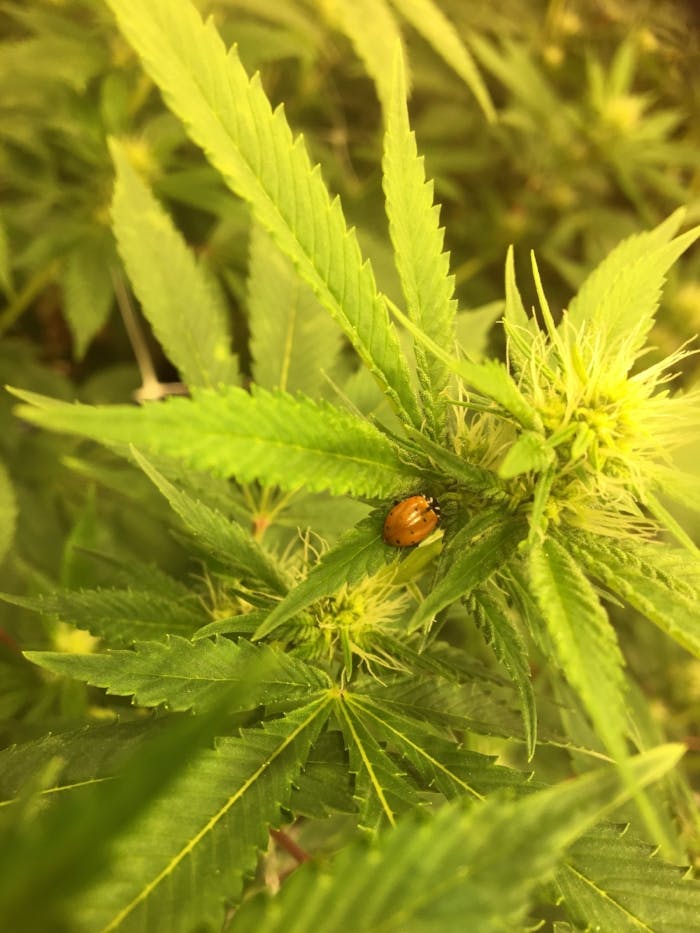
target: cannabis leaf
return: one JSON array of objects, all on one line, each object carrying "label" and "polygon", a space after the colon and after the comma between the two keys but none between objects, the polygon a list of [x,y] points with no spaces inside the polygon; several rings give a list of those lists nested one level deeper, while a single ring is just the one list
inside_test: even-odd
[{"label": "cannabis leaf", "polygon": [[294,140],[282,108],[273,111],[257,76],[249,80],[234,48],[227,52],[211,21],[204,25],[194,5],[184,0],[173,7],[169,0],[155,0],[146,5],[134,0],[108,0],[125,36],[138,52],[150,76],[162,90],[166,100],[229,186],[249,203],[257,222],[268,232],[315,293],[323,306],[334,316],[361,357],[407,420],[419,427],[420,419],[408,372],[382,298],[378,295],[371,267],[363,262],[354,231],[348,231],[339,201],[331,200],[318,171],[311,163],[301,139]]},{"label": "cannabis leaf", "polygon": [[293,784],[325,720],[328,704],[319,700],[257,730],[247,730],[241,738],[220,739],[215,750],[204,753],[190,765],[126,832],[115,840],[110,871],[83,894],[74,911],[80,929],[141,930],[154,915],[171,931],[187,931],[202,923],[221,924],[224,914],[224,902],[240,897],[243,874],[253,871],[259,852],[267,846],[268,825],[281,825],[281,807],[287,804]]},{"label": "cannabis leaf", "polygon": [[240,383],[237,360],[231,352],[231,337],[226,306],[215,280],[202,264],[197,262],[169,217],[130,163],[126,149],[116,141],[110,146],[116,169],[116,177],[112,211],[113,228],[125,267],[143,310],[170,360],[177,368],[183,381],[190,387],[202,386],[235,385]]},{"label": "cannabis leaf", "polygon": [[[445,349],[454,345],[456,302],[453,298],[454,280],[449,274],[449,256],[443,252],[444,231],[439,228],[439,208],[433,204],[433,185],[426,181],[423,160],[418,157],[415,136],[410,130],[406,101],[406,81],[400,49],[395,52],[391,103],[387,117],[387,126],[384,143],[383,180],[390,233],[395,253],[395,259],[411,320],[434,342]],[[418,375],[422,389],[422,398],[429,434],[436,438],[444,435],[447,404],[443,392],[449,380],[449,369],[442,360],[427,353],[421,343],[416,343],[415,348]]]},{"label": "cannabis leaf", "polygon": [[560,665],[570,683],[577,689],[605,744],[614,755],[622,749],[626,725],[623,660],[614,631],[593,587],[577,564],[562,545],[552,538],[541,544],[532,548],[530,555],[530,572],[533,591],[538,601],[541,613],[548,627],[552,645]]},{"label": "cannabis leaf", "polygon": [[223,696],[230,696],[230,712],[269,704],[295,703],[328,684],[321,673],[269,646],[253,646],[243,640],[237,644],[225,638],[192,642],[173,636],[162,642],[136,642],[133,651],[113,651],[103,654],[75,654],[35,651],[25,653],[29,660],[51,671],[106,688],[110,694],[132,695],[139,705],[149,707],[164,705],[173,711],[190,709],[200,711],[220,702]]},{"label": "cannabis leaf", "polygon": [[53,593],[34,597],[26,597],[13,594],[0,594],[0,598],[9,603],[59,618],[104,639],[107,644],[114,646],[128,645],[137,640],[162,639],[169,635],[188,637],[201,627],[206,616],[200,603],[189,594],[181,594],[177,600],[172,593],[167,595],[135,587],[128,589],[59,590]]},{"label": "cannabis leaf", "polygon": [[[484,804],[466,808],[463,800],[445,806],[429,819],[408,818],[382,836],[371,849],[357,843],[340,854],[329,866],[304,865],[296,872],[273,901],[260,895],[245,904],[234,917],[232,931],[255,929],[259,933],[300,933],[311,928],[320,933],[331,933],[352,928],[416,933],[429,929],[466,929],[480,933],[520,927],[537,883],[552,875],[566,848],[627,796],[614,769],[609,767],[550,789],[542,790],[515,801],[497,795]],[[666,745],[634,760],[635,775],[641,784],[656,780],[677,762],[681,749]]]},{"label": "cannabis leaf", "polygon": [[97,406],[71,405],[19,390],[12,391],[28,404],[19,407],[18,415],[49,430],[74,432],[108,444],[133,445],[142,450],[177,459],[192,467],[221,476],[236,476],[242,483],[256,480],[292,491],[302,485],[311,490],[385,497],[408,487],[419,473],[418,467],[401,462],[391,442],[376,428],[344,410],[299,396],[274,393],[255,387],[249,393],[233,386],[219,392],[204,389],[193,393],[193,399],[173,398],[138,409],[130,406]]},{"label": "cannabis leaf", "polygon": [[663,861],[658,856],[655,848],[630,838],[627,826],[603,825],[588,833],[573,845],[563,868],[557,873],[555,881],[572,921],[578,925],[597,924],[599,928],[624,933],[637,933],[641,930],[651,930],[660,933],[693,929],[700,911],[700,882],[689,877],[687,870]]},{"label": "cannabis leaf", "polygon": [[136,450],[132,448],[132,455],[141,468],[166,498],[173,509],[180,517],[199,545],[209,553],[221,560],[223,564],[245,575],[261,581],[271,587],[274,592],[286,593],[287,583],[282,572],[272,556],[238,524],[228,519],[218,511],[191,497],[171,483]]},{"label": "cannabis leaf", "polygon": [[325,394],[329,378],[337,365],[343,342],[342,331],[321,305],[309,286],[300,279],[289,259],[284,256],[258,224],[254,224],[251,231],[247,289],[248,326],[250,331],[250,348],[253,359],[253,374],[255,383],[265,388],[302,393],[314,397]]}]

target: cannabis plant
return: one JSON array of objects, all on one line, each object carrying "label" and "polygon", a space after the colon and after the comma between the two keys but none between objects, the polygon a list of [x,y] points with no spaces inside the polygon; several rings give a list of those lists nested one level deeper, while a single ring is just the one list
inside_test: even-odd
[{"label": "cannabis plant", "polygon": [[[89,405],[13,387],[17,416],[26,426],[77,438],[63,462],[67,473],[147,510],[180,555],[161,567],[100,538],[94,501],[77,533],[76,559],[92,562],[95,584],[4,594],[6,602],[43,614],[52,645],[8,646],[16,672],[44,697],[45,720],[63,708],[60,731],[35,732],[1,753],[0,904],[8,929],[105,930],[517,930],[550,920],[560,929],[691,930],[700,914],[700,885],[682,869],[699,838],[697,807],[678,763],[684,747],[663,742],[638,683],[625,668],[623,608],[642,634],[651,624],[696,659],[700,656],[698,552],[675,514],[675,503],[700,508],[698,481],[680,470],[673,455],[697,431],[698,390],[672,391],[673,375],[689,347],[649,362],[646,348],[667,271],[700,235],[698,226],[683,232],[683,211],[619,244],[585,280],[566,309],[551,308],[534,257],[531,266],[539,308],[529,314],[517,286],[513,253],[507,256],[502,324],[507,360],[480,358],[457,333],[457,304],[434,193],[409,124],[404,56],[400,44],[371,58],[385,121],[382,174],[389,233],[403,298],[394,302],[379,286],[342,211],[284,114],[189,0],[108,0],[120,28],[178,120],[252,218],[246,299],[252,381],[245,376],[222,290],[193,252],[118,137],[108,143],[116,177],[109,216],[132,292],[190,394],[156,403]],[[445,37],[483,109],[492,116],[470,55],[432,2],[399,2],[396,8]],[[342,8],[357,24],[365,4]]]}]

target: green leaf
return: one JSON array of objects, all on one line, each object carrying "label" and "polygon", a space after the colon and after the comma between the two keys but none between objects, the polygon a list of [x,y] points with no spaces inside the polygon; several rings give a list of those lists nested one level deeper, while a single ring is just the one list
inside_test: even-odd
[{"label": "green leaf", "polygon": [[[690,562],[686,553],[674,551],[665,545],[614,542],[609,538],[581,533],[571,537],[571,551],[590,573],[602,582],[612,592],[618,595],[653,622],[663,631],[696,656],[700,658],[700,591],[689,583]],[[672,562],[676,555],[676,567]]]},{"label": "green leaf", "polygon": [[248,321],[254,381],[265,388],[301,392],[314,397],[327,394],[328,376],[334,369],[341,349],[342,334],[338,326],[321,306],[310,288],[298,276],[288,259],[282,255],[270,237],[255,223],[251,230],[248,287]]},{"label": "green leaf", "polygon": [[499,360],[489,360],[479,363],[456,358],[437,344],[394,305],[390,307],[393,315],[400,321],[419,343],[424,344],[436,358],[442,361],[452,371],[485,397],[492,399],[526,428],[537,429],[541,427],[539,414],[521,392],[517,384],[506,368]]},{"label": "green leaf", "polygon": [[460,797],[479,799],[499,788],[518,786],[527,781],[527,775],[508,768],[494,765],[494,758],[464,748],[453,740],[436,735],[419,721],[390,712],[370,697],[347,691],[344,702],[354,711],[355,719],[385,747],[407,762],[420,777],[423,791],[438,791],[449,799]]},{"label": "green leaf", "polygon": [[231,336],[226,306],[218,286],[202,264],[198,263],[170,218],[130,163],[125,150],[118,142],[112,140],[111,151],[116,171],[116,179],[111,211],[115,237],[129,277],[144,312],[170,361],[176,366],[183,381],[190,387],[201,386],[236,385],[240,383],[237,360],[231,352]]},{"label": "green leaf", "polygon": [[534,323],[529,317],[525,309],[521,295],[516,281],[513,246],[509,246],[506,257],[505,272],[505,303],[504,320],[508,328],[510,337],[515,339],[517,348],[524,347],[523,358],[528,357]]},{"label": "green leaf", "polygon": [[[6,226],[2,214],[0,214],[0,289],[7,295],[11,297],[14,295],[14,284],[8,234]],[[8,47],[5,44],[5,52]]]},{"label": "green leaf", "polygon": [[392,67],[391,58],[386,51],[402,44],[401,33],[392,11],[386,0],[354,0],[350,3],[341,1],[330,4],[332,17],[349,39],[375,85],[377,95],[385,114],[391,106],[392,86]]},{"label": "green leaf", "polygon": [[[402,56],[398,47],[395,51],[392,93],[384,141],[383,180],[389,226],[398,271],[411,320],[431,339],[442,347],[451,348],[455,342],[455,322],[456,302],[453,298],[454,278],[449,275],[449,255],[443,251],[444,232],[439,225],[439,207],[433,203],[433,184],[426,182],[423,159],[418,157],[415,135],[410,129],[406,100],[407,88]],[[415,348],[418,375],[422,390],[421,398],[430,434],[436,438],[444,435],[447,402],[443,392],[449,381],[449,369],[442,360],[427,353],[421,343],[416,343]]]},{"label": "green leaf", "polygon": [[93,725],[70,731],[46,734],[35,740],[0,751],[0,799],[7,805],[22,794],[25,787],[54,760],[61,760],[61,768],[50,783],[43,786],[39,794],[46,801],[59,799],[62,794],[69,794],[78,785],[84,786],[109,780],[131,754],[164,727],[165,720],[150,719],[144,722],[127,722]]},{"label": "green leaf", "polygon": [[146,5],[137,0],[108,0],[123,33],[141,57],[150,76],[163,91],[165,99],[233,191],[249,203],[256,221],[268,232],[334,318],[406,420],[419,427],[420,417],[405,363],[382,297],[378,295],[371,267],[363,261],[354,231],[348,231],[339,201],[331,200],[317,168],[313,168],[301,139],[294,140],[281,107],[273,112],[258,77],[249,80],[233,48],[228,53],[211,20],[205,25],[190,0],[153,0]]},{"label": "green leaf", "polygon": [[52,672],[104,688],[112,695],[133,696],[138,705],[152,707],[163,705],[173,711],[189,710],[201,711],[218,702],[224,693],[238,687],[236,699],[242,709],[248,710],[260,705],[278,703],[295,703],[328,684],[326,679],[313,668],[266,645],[254,646],[244,640],[237,644],[225,638],[193,642],[177,637],[170,637],[164,642],[139,642],[132,651],[111,651],[101,654],[73,654],[37,651],[24,652],[29,660]]},{"label": "green leaf", "polygon": [[217,635],[226,634],[252,636],[268,613],[264,610],[252,610],[239,612],[222,618],[218,618],[199,629],[192,635],[192,641]]},{"label": "green leaf", "polygon": [[265,636],[317,600],[333,594],[345,585],[351,586],[363,577],[371,575],[385,565],[390,554],[374,518],[367,518],[346,533],[320,560],[308,573],[307,577],[300,583],[275,607],[255,633],[254,638],[259,639]]},{"label": "green leaf", "polygon": [[107,322],[112,306],[114,295],[111,267],[114,263],[113,250],[109,250],[105,243],[92,239],[81,243],[72,249],[67,258],[62,277],[62,284],[64,301],[63,308],[73,339],[73,352],[76,359],[82,359],[91,341]]},{"label": "green leaf", "polygon": [[643,930],[658,933],[674,933],[695,928],[700,913],[700,882],[688,876],[687,870],[663,861],[657,857],[657,849],[627,837],[627,827],[602,826],[587,834],[574,844],[563,867],[556,876],[556,884],[572,922],[579,928],[587,927],[619,933],[638,933]]},{"label": "green leaf", "polygon": [[176,459],[191,467],[225,477],[234,476],[241,482],[257,481],[290,490],[303,486],[308,490],[387,497],[409,486],[419,474],[418,467],[401,462],[390,441],[377,429],[348,412],[323,402],[317,403],[303,397],[269,392],[253,386],[251,393],[233,386],[219,392],[198,389],[192,399],[173,398],[138,409],[132,406],[87,406],[64,403],[15,389],[14,394],[31,404],[18,407],[19,416],[48,429],[80,434],[108,444],[133,445],[142,450]]},{"label": "green leaf", "polygon": [[552,538],[532,547],[529,558],[531,584],[543,617],[546,622],[556,658],[571,685],[576,689],[604,744],[613,755],[621,757],[626,729],[624,663],[613,628],[592,586],[577,563],[563,546]]},{"label": "green leaf", "polygon": [[2,461],[0,461],[0,563],[1,565],[10,548],[14,538],[17,515],[17,506],[13,488],[9,475]]},{"label": "green leaf", "polygon": [[464,459],[464,457],[445,447],[433,441],[423,433],[408,427],[404,430],[412,445],[411,452],[418,450],[433,464],[438,475],[444,478],[445,474],[451,476],[460,481],[461,485],[475,492],[487,491],[492,495],[504,490],[505,486],[496,474]]},{"label": "green leaf", "polygon": [[303,816],[313,820],[325,820],[330,814],[337,813],[355,814],[356,810],[353,794],[353,785],[352,776],[348,768],[347,754],[341,731],[328,729],[320,737],[314,746],[297,781],[291,796],[289,807],[290,811],[297,816]]},{"label": "green leaf", "polygon": [[489,335],[496,324],[503,316],[505,302],[499,299],[478,306],[463,310],[458,314],[455,323],[457,344],[464,349],[465,356],[471,359],[478,360],[488,355],[488,349]]},{"label": "green leaf", "polygon": [[419,796],[413,784],[380,744],[358,709],[350,701],[348,695],[340,695],[336,707],[336,717],[343,733],[349,758],[350,770],[355,776],[355,786],[354,795],[359,812],[359,826],[371,833],[376,832],[382,824],[396,825],[397,818],[401,813],[419,806]]},{"label": "green leaf", "polygon": [[433,0],[392,0],[393,4],[415,29],[462,79],[474,96],[489,122],[496,122],[496,113],[489,92],[470,53],[462,41],[456,29]]},{"label": "green leaf", "polygon": [[265,583],[276,593],[283,594],[287,591],[287,583],[282,572],[272,556],[238,524],[230,520],[218,511],[191,497],[171,483],[136,450],[132,448],[132,454],[137,463],[165,497],[201,547],[217,558],[227,567]]},{"label": "green leaf", "polygon": [[521,519],[506,515],[500,519],[490,516],[487,525],[481,517],[463,527],[453,538],[444,552],[445,560],[451,560],[449,566],[417,609],[409,623],[409,631],[414,631],[431,621],[440,610],[466,595],[489,578],[493,572],[501,568],[508,560],[519,544],[524,531],[524,524]]},{"label": "green leaf", "polygon": [[99,589],[65,590],[35,597],[27,597],[10,594],[0,594],[0,598],[9,603],[61,619],[104,639],[110,645],[129,645],[138,640],[162,639],[169,635],[190,636],[202,625],[206,615],[201,604],[196,598],[185,592],[179,598],[143,589]]},{"label": "green leaf", "polygon": [[600,350],[613,360],[623,346],[624,352],[619,361],[619,378],[624,377],[637,358],[653,323],[666,273],[676,260],[700,235],[700,226],[668,242],[682,222],[684,211],[680,209],[652,231],[630,237],[617,246],[585,281],[572,301],[562,326],[571,325],[578,331],[585,325],[606,336]]},{"label": "green leaf", "polygon": [[479,590],[472,595],[472,603],[475,610],[475,618],[487,644],[491,646],[497,659],[505,668],[511,677],[520,695],[523,721],[529,759],[533,758],[537,737],[537,713],[530,671],[529,657],[525,641],[507,605],[501,600],[484,591]]},{"label": "green leaf", "polygon": [[[436,677],[434,671],[426,678],[419,662],[415,664],[419,671],[387,683],[366,688],[365,692],[378,700],[386,709],[428,724],[440,730],[441,735],[445,729],[472,732],[484,735],[499,735],[513,739],[521,737],[522,717],[518,715],[511,686],[489,681],[484,672],[465,671],[462,675],[452,674],[452,678],[448,679],[451,672]],[[419,659],[434,660],[425,651]],[[397,650],[396,656],[403,659]]]},{"label": "green leaf", "polygon": [[509,448],[498,470],[498,475],[503,479],[509,479],[529,471],[540,472],[549,466],[554,459],[554,453],[542,434],[531,431],[522,432],[515,442]]},{"label": "green leaf", "polygon": [[[606,813],[628,797],[615,768],[608,767],[550,789],[539,791],[515,801],[498,797],[465,810],[463,800],[442,806],[431,819],[406,818],[370,848],[359,843],[345,849],[329,866],[309,863],[296,870],[273,901],[263,895],[246,902],[234,917],[230,930],[236,933],[255,929],[256,933],[300,933],[312,929],[316,933],[338,933],[349,929],[425,933],[429,930],[466,930],[482,933],[521,929],[536,886],[552,876],[566,848]],[[633,767],[638,783],[654,781],[675,765],[682,751],[679,746],[664,746],[634,760]]]},{"label": "green leaf", "polygon": [[327,716],[327,704],[314,703],[268,724],[264,729],[245,731],[240,738],[220,739],[216,749],[199,757],[113,845],[109,871],[77,900],[71,915],[80,930],[145,930],[156,916],[158,925],[174,933],[187,933],[196,928],[220,927],[224,920],[225,904],[240,898],[243,875],[253,872],[259,855],[267,846],[269,825],[280,825],[280,809],[287,805],[293,785]]},{"label": "green leaf", "polygon": [[[154,847],[154,838],[167,839],[178,830],[179,822],[171,817],[191,812],[192,801],[183,796],[170,797],[169,785],[192,778],[211,757],[200,758],[203,748],[223,724],[223,709],[216,709],[205,716],[170,719],[127,760],[120,779],[73,785],[72,792],[62,791],[52,807],[27,809],[36,803],[36,796],[0,810],[4,839],[0,851],[0,913],[3,923],[16,930],[80,930],[101,928],[82,924],[67,909],[69,898],[101,873],[118,884],[122,872],[138,872],[163,855],[160,843]],[[55,774],[61,758],[40,762],[40,769],[21,790],[25,794],[33,788],[40,793],[56,785]],[[128,832],[139,818],[146,821],[135,833],[137,841],[115,861],[110,848],[118,834]],[[168,813],[162,815],[155,837],[148,832],[150,808],[161,806],[164,799]],[[206,797],[206,778],[200,774],[202,797]],[[97,910],[100,901],[86,903]],[[144,849],[151,851],[145,859],[140,858]],[[114,730],[114,739],[120,738],[121,730]],[[185,820],[182,825],[186,833],[190,826]]]}]

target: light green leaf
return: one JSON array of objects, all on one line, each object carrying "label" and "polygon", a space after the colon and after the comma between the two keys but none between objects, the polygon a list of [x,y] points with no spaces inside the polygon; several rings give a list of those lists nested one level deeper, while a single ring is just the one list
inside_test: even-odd
[{"label": "light green leaf", "polygon": [[653,323],[666,273],[676,260],[700,235],[700,226],[670,240],[682,222],[684,211],[680,209],[652,231],[630,237],[619,244],[591,274],[581,287],[572,302],[561,326],[571,326],[579,332],[585,325],[606,336],[601,351],[610,355],[612,361],[624,346],[624,351],[617,364],[620,368],[619,378],[623,377],[635,361]]},{"label": "light green leaf", "polygon": [[86,240],[75,247],[68,255],[62,277],[65,315],[73,338],[75,359],[82,359],[92,339],[104,326],[110,314],[114,293],[110,263],[115,261],[105,244],[97,240]]},{"label": "light green leaf", "polygon": [[700,916],[700,882],[689,877],[686,869],[661,861],[655,848],[628,838],[627,827],[601,826],[575,843],[567,857],[565,866],[557,873],[556,883],[570,917],[577,927],[628,933],[651,931],[655,933],[671,933],[694,929]]},{"label": "light green leaf", "polygon": [[202,754],[114,843],[109,871],[77,900],[71,915],[77,931],[134,931],[147,929],[155,916],[159,927],[175,933],[188,933],[196,928],[221,927],[227,904],[240,898],[243,876],[253,872],[260,853],[268,844],[268,826],[281,824],[281,808],[288,803],[292,787],[327,716],[327,704],[316,702],[268,724],[264,729],[245,731],[240,738],[220,739],[216,750]]},{"label": "light green leaf", "polygon": [[241,483],[255,480],[290,491],[303,486],[310,491],[328,490],[334,493],[384,497],[408,486],[419,473],[418,467],[402,463],[390,441],[377,429],[342,409],[297,396],[268,392],[255,386],[250,393],[232,386],[220,391],[198,390],[191,399],[173,398],[137,409],[132,406],[88,406],[59,402],[36,394],[13,389],[14,394],[30,404],[18,407],[19,416],[51,430],[75,433],[109,444],[132,445],[144,451],[173,458],[193,468],[225,477],[234,475]]},{"label": "light green leaf", "polygon": [[515,417],[517,421],[525,427],[537,429],[541,426],[539,415],[522,393],[515,381],[501,361],[489,360],[479,363],[459,359],[447,352],[428,336],[392,303],[391,308],[392,313],[420,343],[424,344],[434,356],[442,361],[452,371],[485,397],[492,399]]},{"label": "light green leaf", "polygon": [[621,241],[587,277],[570,303],[567,314],[567,320],[578,330],[594,314],[605,298],[612,282],[616,281],[630,266],[634,265],[650,253],[668,244],[678,231],[685,217],[685,208],[680,208],[654,229],[630,236]]},{"label": "light green leaf", "polygon": [[676,553],[667,545],[641,544],[613,542],[610,538],[582,534],[571,537],[571,551],[584,566],[612,592],[617,594],[690,652],[700,659],[700,590],[692,584],[692,563],[684,552],[678,552],[675,567],[671,559]]},{"label": "light green leaf", "polygon": [[225,638],[191,642],[173,635],[162,642],[138,642],[132,651],[113,651],[97,654],[74,654],[38,651],[24,652],[29,660],[52,672],[107,689],[110,695],[132,696],[138,705],[149,707],[165,706],[172,711],[192,709],[199,712],[219,702],[223,694],[235,687],[240,688],[240,709],[251,709],[264,704],[298,702],[328,683],[315,669],[266,645],[254,646],[245,641],[237,643]]},{"label": "light green leaf", "polygon": [[256,223],[251,230],[248,287],[248,321],[254,381],[265,388],[301,392],[314,397],[327,394],[328,384],[327,377],[333,370],[342,346],[342,332],[321,306],[310,288],[299,277],[288,260],[280,252],[267,234]]},{"label": "light green leaf", "polygon": [[111,151],[116,171],[116,179],[111,211],[115,237],[130,280],[144,312],[170,361],[176,366],[183,381],[190,387],[202,386],[235,385],[240,383],[237,360],[231,351],[231,336],[227,311],[222,294],[213,278],[202,264],[198,263],[168,215],[130,163],[125,150],[116,140],[111,142]]},{"label": "light green leaf", "polygon": [[366,365],[371,369],[406,420],[418,427],[421,419],[396,334],[390,324],[383,298],[378,295],[372,270],[362,259],[354,231],[348,231],[339,201],[331,200],[317,168],[312,167],[302,140],[294,140],[281,107],[273,112],[257,75],[250,81],[233,48],[228,53],[211,20],[205,25],[190,0],[152,0],[146,5],[137,0],[108,0],[122,30],[141,57],[150,76],[162,90],[166,100],[231,188],[250,204],[256,221],[268,232],[316,294],[323,306],[334,316]]},{"label": "light green leaf", "polygon": [[489,92],[470,53],[462,41],[456,29],[433,0],[392,0],[393,4],[416,30],[463,80],[476,99],[489,122],[496,122],[496,113]]},{"label": "light green leaf", "polygon": [[35,597],[0,594],[0,598],[9,603],[58,618],[105,640],[107,644],[119,646],[132,644],[135,640],[162,639],[171,634],[188,637],[201,627],[207,616],[200,602],[185,590],[178,598],[149,590],[133,588],[123,589],[65,590]]},{"label": "light green leaf", "polygon": [[[463,800],[442,806],[430,820],[404,819],[370,848],[359,843],[345,849],[327,868],[311,862],[296,870],[273,901],[262,895],[245,903],[235,916],[230,929],[235,933],[254,930],[258,933],[338,933],[349,929],[425,933],[430,930],[466,930],[481,933],[521,929],[536,886],[552,876],[566,848],[605,815],[629,796],[614,768],[609,767],[516,800],[497,798],[465,810]],[[678,746],[664,746],[633,760],[634,775],[639,784],[655,781],[675,765],[683,750]]]},{"label": "light green leaf", "polygon": [[0,461],[0,563],[1,565],[12,544],[14,537],[17,514],[17,505],[10,477],[2,461]]},{"label": "light green leaf", "polygon": [[509,246],[506,259],[505,270],[505,304],[504,325],[508,342],[508,358],[516,372],[522,372],[526,366],[532,354],[532,344],[538,329],[536,321],[527,315],[516,281],[513,246]]},{"label": "light green leaf", "polygon": [[624,663],[613,628],[593,587],[566,549],[552,538],[532,547],[529,557],[531,584],[549,633],[558,663],[571,685],[575,688],[607,749],[616,757],[621,757],[626,729]]},{"label": "light green leaf", "polygon": [[455,322],[457,343],[463,348],[466,356],[471,359],[479,360],[488,354],[488,346],[489,334],[497,322],[503,315],[505,305],[503,300],[495,300],[479,306],[463,310],[458,314]]},{"label": "light green leaf", "polygon": [[192,639],[197,640],[217,635],[239,635],[251,636],[258,628],[267,614],[265,610],[254,610],[236,613],[216,619],[199,629],[193,634]]},{"label": "light green leaf", "polygon": [[224,565],[253,578],[264,582],[276,592],[284,594],[287,590],[287,583],[281,570],[275,561],[252,536],[238,524],[204,503],[191,497],[171,483],[136,450],[132,447],[132,455],[141,468],[157,487],[183,521],[189,531],[202,548],[222,561]]},{"label": "light green leaf", "polygon": [[504,319],[506,324],[515,331],[523,331],[527,332],[532,330],[533,324],[525,309],[516,279],[513,246],[510,245],[507,252],[505,268],[505,306]]},{"label": "light green leaf", "polygon": [[341,30],[346,34],[373,81],[384,113],[389,110],[392,92],[392,66],[391,57],[386,51],[402,44],[401,33],[392,10],[385,0],[330,0],[325,6]]},{"label": "light green leaf", "polygon": [[259,639],[268,634],[317,600],[333,594],[346,585],[351,586],[361,578],[373,574],[383,566],[391,555],[382,539],[376,519],[369,517],[344,534],[332,549],[326,552],[303,580],[275,607],[255,633],[254,638]]},{"label": "light green leaf", "polygon": [[476,620],[487,644],[491,646],[497,659],[504,667],[513,680],[521,699],[522,715],[529,760],[534,755],[537,737],[537,712],[530,671],[530,664],[526,643],[509,609],[502,600],[481,589],[473,594],[472,601]]},{"label": "light green leaf", "polygon": [[521,541],[525,527],[523,521],[508,515],[499,520],[491,516],[488,525],[480,518],[461,529],[450,542],[444,553],[445,560],[451,562],[417,609],[409,623],[409,631],[414,631],[431,621],[440,610],[466,595],[489,578],[493,572],[499,569],[506,563]]},{"label": "light green leaf", "polygon": [[526,472],[540,472],[548,467],[554,459],[554,454],[551,447],[547,445],[544,435],[534,431],[526,431],[521,433],[517,439],[508,450],[498,470],[498,475],[503,479],[509,479]]},{"label": "light green leaf", "polygon": [[445,475],[449,475],[460,481],[462,485],[471,490],[479,492],[488,490],[492,494],[504,489],[504,485],[494,473],[466,460],[451,449],[444,447],[427,437],[426,434],[407,427],[404,432],[413,446],[408,455],[414,455],[414,451],[418,450],[432,463],[439,478],[444,479]]},{"label": "light green leaf", "polygon": [[[383,180],[389,226],[397,266],[410,318],[426,335],[440,346],[448,349],[454,347],[456,302],[453,298],[454,278],[449,275],[449,255],[443,251],[444,232],[439,226],[439,207],[433,203],[433,184],[426,182],[423,159],[418,157],[415,135],[410,130],[406,100],[407,89],[402,55],[398,47],[395,51],[392,93],[384,142]],[[422,402],[430,434],[437,438],[444,434],[447,403],[443,392],[449,380],[449,369],[442,360],[428,353],[420,343],[415,343],[415,350]]]}]

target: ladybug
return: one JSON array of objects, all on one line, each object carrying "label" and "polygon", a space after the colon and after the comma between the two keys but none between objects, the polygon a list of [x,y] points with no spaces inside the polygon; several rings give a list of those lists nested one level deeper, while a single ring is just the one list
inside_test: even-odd
[{"label": "ladybug", "polygon": [[411,496],[396,503],[388,513],[383,526],[383,539],[387,544],[398,547],[408,547],[416,545],[425,540],[438,524],[440,519],[440,509],[436,499],[430,496],[420,494]]}]

